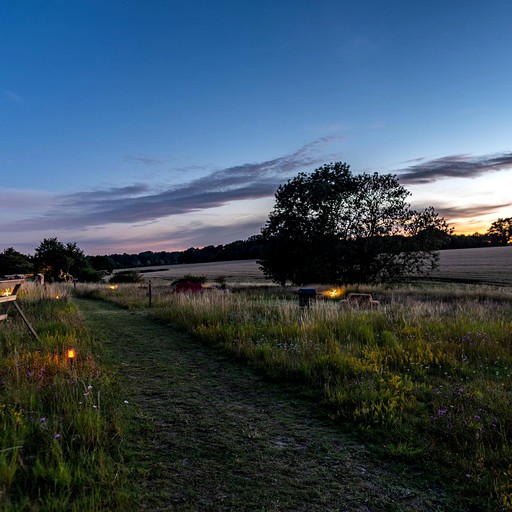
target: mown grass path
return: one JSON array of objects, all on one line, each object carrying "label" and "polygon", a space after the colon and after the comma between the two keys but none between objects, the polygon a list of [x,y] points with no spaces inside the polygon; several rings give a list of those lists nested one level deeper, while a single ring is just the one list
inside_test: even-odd
[{"label": "mown grass path", "polygon": [[312,405],[283,389],[278,384],[266,382],[249,368],[228,359],[215,350],[172,328],[147,318],[143,312],[126,310],[109,303],[79,299],[78,304],[89,327],[105,346],[109,364],[119,376],[122,398],[128,400],[132,416],[131,428],[126,437],[127,461],[133,486],[134,510],[223,511],[438,511],[457,510],[437,487],[429,486],[408,468],[373,460],[368,450],[328,422],[316,417]]}]

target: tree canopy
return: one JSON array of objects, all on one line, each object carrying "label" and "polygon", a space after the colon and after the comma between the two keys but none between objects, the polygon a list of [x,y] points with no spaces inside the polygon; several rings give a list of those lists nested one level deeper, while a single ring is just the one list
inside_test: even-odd
[{"label": "tree canopy", "polygon": [[76,243],[70,243],[64,244],[55,237],[54,238],[44,239],[35,250],[35,254],[33,258],[34,266],[37,272],[43,273],[45,277],[51,280],[60,280],[67,274],[84,281],[95,281],[99,280],[101,276],[92,268],[86,256]]},{"label": "tree canopy", "polygon": [[491,241],[491,242],[506,246],[512,238],[512,217],[507,218],[500,218],[493,222],[490,227],[487,233]]},{"label": "tree canopy", "polygon": [[29,258],[15,250],[14,248],[10,247],[2,252],[0,255],[0,276],[14,274],[18,274],[22,275],[28,273],[32,270],[32,264]]},{"label": "tree canopy", "polygon": [[411,210],[405,199],[411,194],[400,183],[395,175],[352,174],[348,164],[337,162],[322,166],[311,173],[300,173],[276,190],[275,205],[262,232],[265,253],[259,263],[266,276],[282,284],[290,281],[295,284],[314,283],[355,283],[393,281],[409,274],[426,274],[437,266],[439,248],[450,233],[447,223],[430,207],[420,211]]}]

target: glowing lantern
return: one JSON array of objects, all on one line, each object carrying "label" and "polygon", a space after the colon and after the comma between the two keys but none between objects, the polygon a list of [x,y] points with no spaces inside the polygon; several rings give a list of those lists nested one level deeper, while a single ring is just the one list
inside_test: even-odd
[{"label": "glowing lantern", "polygon": [[0,296],[7,297],[12,295],[14,288],[6,288],[1,290]]},{"label": "glowing lantern", "polygon": [[329,290],[324,292],[323,291],[323,295],[329,298],[334,299],[339,298],[343,293],[343,289],[337,288],[333,288]]},{"label": "glowing lantern", "polygon": [[76,352],[74,348],[68,348],[67,352],[67,356],[70,361],[73,361],[76,357]]}]

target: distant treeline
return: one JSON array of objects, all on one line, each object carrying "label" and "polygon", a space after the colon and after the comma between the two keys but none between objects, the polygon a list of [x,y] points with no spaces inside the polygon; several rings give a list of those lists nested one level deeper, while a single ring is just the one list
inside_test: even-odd
[{"label": "distant treeline", "polygon": [[[224,245],[211,245],[201,248],[192,247],[182,251],[167,252],[163,251],[158,252],[146,251],[136,254],[113,254],[106,256],[87,256],[94,269],[110,271],[116,269],[196,263],[250,259],[258,259],[262,257],[263,243],[261,235],[254,235],[245,240],[240,240]],[[446,241],[445,249],[458,249],[484,247],[494,245],[486,234],[476,233],[472,235],[450,235]]]},{"label": "distant treeline", "polygon": [[162,251],[158,252],[146,251],[136,254],[113,254],[106,256],[89,256],[87,257],[94,269],[111,271],[115,269],[181,264],[250,259],[259,259],[262,253],[262,239],[261,235],[254,235],[245,240],[239,240],[228,244],[215,246],[211,245],[201,248],[196,248],[192,247],[182,251],[176,251],[170,252]]},{"label": "distant treeline", "polygon": [[488,247],[494,245],[504,245],[498,241],[493,239],[487,234],[475,233],[471,235],[455,235],[453,234],[448,237],[445,248],[443,249],[458,249],[471,248]]},{"label": "distant treeline", "polygon": [[[44,273],[47,278],[57,280],[61,279],[60,274],[63,272],[84,281],[93,281],[101,279],[102,272],[120,269],[193,263],[200,263],[262,258],[264,243],[261,235],[254,235],[245,240],[240,240],[224,245],[211,245],[201,248],[192,247],[183,251],[168,252],[164,251],[157,252],[147,251],[136,254],[116,254],[97,256],[87,256],[73,243],[64,244],[56,238],[46,239],[37,247],[34,256],[23,255],[11,247],[0,253],[0,276],[37,272]],[[448,235],[445,240],[444,249],[463,249],[504,245],[500,238],[492,237],[487,234],[476,233],[472,235]]]}]

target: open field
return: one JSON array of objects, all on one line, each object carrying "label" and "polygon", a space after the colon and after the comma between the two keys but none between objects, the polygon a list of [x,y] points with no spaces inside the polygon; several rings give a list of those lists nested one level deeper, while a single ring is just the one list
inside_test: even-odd
[{"label": "open field", "polygon": [[512,510],[512,349],[510,343],[512,331],[512,287],[504,286],[423,282],[391,286],[353,287],[341,291],[369,291],[381,302],[380,308],[369,310],[347,307],[324,296],[305,309],[300,309],[293,287],[233,287],[232,294],[213,289],[194,295],[169,293],[168,285],[155,283],[153,290],[153,307],[148,311],[148,288],[140,285],[122,285],[113,290],[106,286],[82,285],[77,290],[81,295],[114,301],[133,311],[146,309],[150,316],[187,332],[235,359],[244,361],[269,379],[300,389],[323,408],[323,414],[341,427],[357,433],[372,445],[376,457],[385,457],[399,464],[416,464],[458,491],[466,504],[437,510],[472,510],[485,511]]},{"label": "open field", "polygon": [[463,282],[478,282],[494,284],[512,284],[512,246],[494,247],[452,250],[445,250],[440,252],[440,268],[431,276],[435,278],[440,278],[448,280],[459,280]]},{"label": "open field", "polygon": [[[333,510],[492,512],[512,509],[512,324],[511,247],[442,251],[439,279],[452,277],[456,283],[424,281],[393,285],[341,288],[342,295],[352,291],[368,292],[381,302],[378,309],[351,308],[323,295],[308,308],[299,308],[295,287],[268,286],[253,260],[178,266],[143,274],[152,280],[152,308],[147,285],[25,285],[19,302],[42,340],[34,341],[15,312],[0,326],[0,500],[4,510],[128,510],[127,499],[135,492],[145,505],[136,510],[327,510],[322,482],[329,486],[329,505],[342,504]],[[170,293],[170,281],[188,273],[207,276],[212,289],[218,276],[227,279],[229,294],[215,288],[196,295]],[[81,356],[71,365],[64,355],[71,343]],[[270,410],[273,421],[258,413],[264,399]],[[232,472],[228,487],[222,479],[223,467]],[[80,297],[115,302],[124,309]],[[300,399],[298,409],[281,403]],[[225,382],[228,375],[240,374],[236,382]],[[364,479],[352,472],[362,467]],[[316,420],[330,424],[327,432]],[[248,373],[234,368],[241,362]],[[279,388],[292,392],[287,399]],[[180,479],[165,485],[173,475]]]},{"label": "open field", "polygon": [[[512,284],[512,246],[497,247],[451,250],[440,251],[440,269],[431,275],[432,279],[449,280],[460,282],[474,282],[505,285]],[[205,275],[210,283],[220,277],[225,278],[228,284],[271,284],[271,281],[265,279],[255,260],[240,260],[234,261],[176,265],[163,267],[146,267],[138,270],[151,271],[144,274],[145,278],[165,282],[171,282],[187,274]]]},{"label": "open field", "polygon": [[130,269],[123,269],[114,272],[120,272],[124,270],[138,270],[143,272],[144,278],[162,282],[167,284],[184,276],[190,274],[198,276],[203,275],[211,282],[218,278],[224,278],[229,283],[258,285],[256,284],[272,284],[272,282],[266,279],[260,270],[256,260],[236,260],[234,261],[228,261],[192,264],[185,264],[166,266],[159,266]]}]

